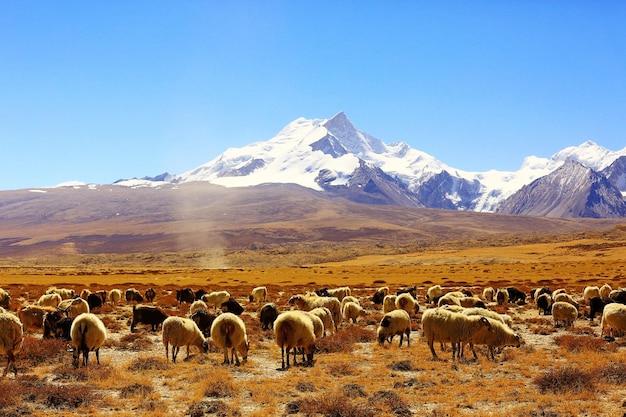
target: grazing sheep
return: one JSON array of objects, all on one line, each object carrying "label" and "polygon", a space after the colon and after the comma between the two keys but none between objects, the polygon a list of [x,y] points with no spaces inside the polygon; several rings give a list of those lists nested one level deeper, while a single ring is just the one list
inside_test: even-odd
[{"label": "grazing sheep", "polygon": [[117,289],[113,289],[108,293],[109,302],[114,305],[119,303],[122,297],[122,293],[121,290]]},{"label": "grazing sheep", "polygon": [[437,306],[440,307],[444,305],[450,305],[461,306],[460,299],[460,298],[464,298],[464,296],[459,297],[458,294],[452,293],[447,293],[440,297],[437,302]]},{"label": "grazing sheep", "polygon": [[417,288],[415,284],[414,286],[410,287],[404,287],[397,290],[396,294],[397,296],[403,293],[409,293],[414,297],[412,298],[417,299]]},{"label": "grazing sheep", "polygon": [[536,298],[542,294],[547,294],[551,296],[552,292],[549,287],[543,287],[541,288],[536,288],[530,291],[530,296],[532,300],[536,300]]},{"label": "grazing sheep", "polygon": [[139,291],[134,288],[130,288],[126,290],[125,294],[125,298],[128,303],[140,303],[144,301],[143,297]]},{"label": "grazing sheep", "polygon": [[47,339],[48,338],[56,337],[57,335],[56,328],[57,330],[57,323],[63,319],[67,317],[64,312],[56,310],[58,311],[51,311],[46,313],[43,318],[43,338]]},{"label": "grazing sheep", "polygon": [[176,290],[176,299],[179,303],[180,306],[183,303],[187,303],[191,304],[196,298],[195,299],[195,294],[192,288],[184,288],[180,290]]},{"label": "grazing sheep", "polygon": [[604,298],[608,298],[609,297],[612,290],[611,286],[608,284],[606,283],[600,287],[600,296]]},{"label": "grazing sheep", "polygon": [[193,315],[196,311],[200,310],[204,310],[208,312],[209,309],[207,305],[204,301],[200,300],[196,300],[190,305],[189,310],[189,316]]},{"label": "grazing sheep", "polygon": [[54,329],[55,337],[58,339],[69,341],[71,340],[71,327],[73,323],[74,319],[72,318],[64,317],[55,324],[55,331]]},{"label": "grazing sheep", "polygon": [[102,321],[95,315],[91,313],[83,313],[76,317],[73,322],[70,331],[71,342],[73,357],[73,366],[78,367],[81,352],[83,355],[83,366],[88,366],[89,351],[95,351],[97,363],[100,364],[99,359],[99,350],[107,338],[107,331]]},{"label": "grazing sheep", "polygon": [[227,301],[223,302],[220,306],[223,312],[228,312],[232,313],[236,315],[240,315],[244,312],[244,307],[240,304],[232,297],[230,297]]},{"label": "grazing sheep", "polygon": [[[325,332],[325,327],[323,322],[321,318],[311,312],[303,312],[308,315],[313,325],[315,337],[318,339],[324,336]],[[304,349],[300,348],[299,349],[303,355],[303,361],[305,360],[304,353]]]},{"label": "grazing sheep", "polygon": [[28,305],[18,310],[18,316],[20,320],[23,325],[23,330],[38,330],[42,329],[43,325],[43,318],[46,313],[56,311],[56,307],[44,307],[36,305]]},{"label": "grazing sheep", "polygon": [[72,289],[63,288],[49,287],[46,292],[45,294],[59,294],[60,296],[63,300],[68,299],[74,298],[75,296],[75,291]]},{"label": "grazing sheep", "polygon": [[[102,306],[104,302],[101,293],[97,292],[99,293],[95,293],[89,294],[86,301],[90,310],[90,311],[100,307]],[[106,295],[104,299],[105,301],[106,297]]]},{"label": "grazing sheep", "polygon": [[510,315],[506,314],[500,314],[494,311],[489,310],[482,308],[468,308],[460,311],[467,316],[477,315],[489,318],[493,320],[499,321],[509,327],[512,327],[512,319]]},{"label": "grazing sheep", "polygon": [[521,339],[519,335],[515,333],[512,329],[500,321],[489,318],[486,319],[490,321],[490,327],[475,333],[469,342],[475,359],[478,359],[473,345],[487,345],[492,360],[495,361],[495,348],[508,347],[508,346],[517,347],[521,347]]},{"label": "grazing sheep", "polygon": [[493,302],[494,300],[494,296],[495,292],[494,288],[490,287],[486,287],[483,291],[482,295],[483,299],[489,302]]},{"label": "grazing sheep", "polygon": [[509,294],[507,290],[505,289],[498,289],[496,293],[496,301],[498,305],[501,305],[508,304],[509,300]]},{"label": "grazing sheep", "polygon": [[279,313],[276,304],[272,303],[266,303],[261,309],[259,313],[259,318],[261,326],[261,329],[265,330],[272,329],[275,321]]},{"label": "grazing sheep", "polygon": [[419,311],[419,305],[416,299],[409,293],[402,293],[396,297],[395,303],[396,309],[406,310],[409,314],[409,315],[413,314],[417,314]]},{"label": "grazing sheep", "polygon": [[537,298],[536,303],[537,307],[539,310],[539,316],[543,311],[544,315],[548,315],[551,314],[551,309],[553,301],[551,295],[546,293],[541,293]]},{"label": "grazing sheep", "polygon": [[130,327],[131,334],[134,330],[134,329],[137,324],[146,324],[151,326],[151,331],[156,331],[161,324],[167,319],[168,315],[159,307],[152,306],[134,305],[133,308],[133,315]]},{"label": "grazing sheep", "polygon": [[322,335],[318,336],[316,332],[316,337],[321,337],[325,335],[327,329],[331,334],[335,334],[335,326],[333,316],[331,311],[326,307],[316,307],[308,312],[320,318],[323,324],[323,328]]},{"label": "grazing sheep", "polygon": [[186,358],[189,358],[190,351],[190,346],[195,346],[203,352],[208,352],[208,344],[204,336],[194,321],[190,319],[176,316],[170,316],[163,322],[162,329],[162,340],[166,350],[166,359],[169,359],[169,345],[172,344],[172,362],[176,363],[176,358],[181,346],[186,346],[187,352]]},{"label": "grazing sheep", "polygon": [[553,303],[552,308],[552,314],[554,322],[554,325],[556,328],[559,322],[563,322],[566,327],[573,327],[574,321],[578,316],[578,311],[575,306],[574,306],[568,302],[562,301],[558,301]]},{"label": "grazing sheep", "polygon": [[62,299],[61,295],[57,293],[48,293],[50,294],[45,294],[40,297],[36,303],[36,305],[38,305],[44,307],[56,307],[61,303]]},{"label": "grazing sheep", "polygon": [[209,337],[211,334],[211,327],[214,321],[218,316],[215,312],[206,310],[200,309],[191,314],[189,318],[195,322],[198,327],[205,337]]},{"label": "grazing sheep", "polygon": [[410,344],[411,320],[408,312],[401,309],[399,309],[386,313],[383,317],[377,329],[377,338],[380,345],[384,346],[384,342],[386,341],[391,345],[394,336],[399,334],[400,338],[399,347],[401,347],[404,337],[406,334],[407,348]]},{"label": "grazing sheep", "polygon": [[22,346],[23,340],[23,327],[21,322],[18,317],[10,313],[0,313],[0,354],[5,354],[7,357],[7,364],[3,373],[3,378],[12,367],[16,377],[17,375],[17,368],[15,364],[15,354],[19,352]]},{"label": "grazing sheep", "polygon": [[578,309],[579,307],[579,303],[570,295],[566,293],[560,293],[558,294],[557,294],[553,301],[557,302],[561,301],[570,303]]},{"label": "grazing sheep", "polygon": [[626,290],[622,289],[617,289],[619,290],[614,290],[610,292],[609,298],[613,299],[614,301],[619,303],[626,304]]},{"label": "grazing sheep", "polygon": [[460,351],[461,343],[469,342],[476,333],[486,328],[490,328],[491,324],[487,318],[482,316],[467,316],[461,313],[452,312],[443,308],[427,309],[422,316],[422,328],[424,336],[428,343],[432,355],[434,359],[439,359],[434,349],[434,342],[447,343],[452,343],[452,360]]},{"label": "grazing sheep", "polygon": [[[295,366],[296,364],[296,348],[302,348],[307,357],[305,365],[313,367],[316,336],[315,336],[313,323],[308,314],[302,311],[286,311],[279,315],[274,324],[275,343],[281,348],[282,364],[281,369],[289,368],[289,353],[293,348],[293,360]],[[287,359],[285,365],[285,355],[286,353]]]},{"label": "grazing sheep", "polygon": [[385,314],[396,309],[395,301],[397,296],[395,295],[390,295],[392,294],[385,296],[383,300],[383,314]]},{"label": "grazing sheep", "polygon": [[605,306],[601,321],[600,330],[601,328],[600,336],[602,337],[604,334],[606,326],[610,328],[610,337],[614,337],[613,331],[616,331],[620,333],[626,331],[626,305],[621,304],[617,303],[612,303]]},{"label": "grazing sheep", "polygon": [[379,305],[383,303],[384,297],[388,295],[389,293],[389,287],[385,286],[378,288],[372,297],[372,302],[375,304]]},{"label": "grazing sheep", "polygon": [[351,302],[353,302],[359,305],[361,305],[360,304],[359,300],[355,297],[350,295],[351,296],[347,296],[342,299],[340,305],[341,305],[341,309],[343,312],[343,309],[346,303]]},{"label": "grazing sheep", "polygon": [[87,300],[87,298],[92,292],[88,289],[83,289],[80,293],[80,298],[84,299],[82,300]]},{"label": "grazing sheep", "polygon": [[435,285],[430,287],[429,287],[426,294],[426,301],[430,303],[437,303],[439,298],[443,295],[443,291],[441,286],[439,285]]},{"label": "grazing sheep", "polygon": [[583,299],[588,300],[594,297],[599,297],[601,296],[600,292],[600,288],[596,286],[588,286],[584,288],[583,293]]},{"label": "grazing sheep", "polygon": [[335,297],[306,296],[300,295],[294,295],[289,299],[288,303],[296,306],[299,310],[306,311],[310,311],[315,308],[320,307],[326,307],[331,311],[334,324],[334,330],[337,331],[342,321],[342,318],[340,301]]},{"label": "grazing sheep", "polygon": [[459,302],[462,307],[469,308],[481,308],[485,309],[487,308],[485,304],[482,300],[477,297],[472,296],[474,297],[464,297],[459,299]]},{"label": "grazing sheep", "polygon": [[9,293],[5,290],[1,288],[0,289],[0,307],[7,309],[9,308],[9,303],[11,298]]},{"label": "grazing sheep", "polygon": [[314,291],[318,296],[325,297],[334,297],[341,301],[345,297],[351,295],[351,290],[348,286],[341,287],[332,289],[324,288]]},{"label": "grazing sheep", "polygon": [[62,311],[66,313],[69,318],[74,318],[83,313],[90,313],[90,307],[87,301],[79,297],[72,299],[64,300],[59,304],[57,308]]},{"label": "grazing sheep", "polygon": [[348,324],[351,320],[355,324],[360,316],[365,316],[366,312],[360,305],[354,302],[348,302],[343,306],[342,313],[343,318]]},{"label": "grazing sheep", "polygon": [[145,291],[144,295],[146,300],[151,303],[153,302],[155,297],[156,297],[156,293],[154,289],[153,288],[149,288]]},{"label": "grazing sheep", "polygon": [[265,286],[261,286],[253,289],[250,296],[249,297],[249,301],[252,302],[265,302],[267,297],[267,289]]},{"label": "grazing sheep", "polygon": [[223,313],[214,320],[211,329],[211,338],[216,345],[224,350],[224,364],[231,364],[240,365],[238,354],[242,356],[243,363],[247,362],[247,358],[249,347],[245,324],[237,315],[230,313]]},{"label": "grazing sheep", "polygon": [[595,317],[598,313],[603,314],[604,309],[607,304],[610,304],[615,302],[613,299],[609,298],[597,297],[593,297],[588,301],[589,305],[589,314],[588,316],[590,321],[593,321]]},{"label": "grazing sheep", "polygon": [[203,295],[200,299],[209,305],[216,307],[221,306],[225,302],[229,300],[231,296],[228,291],[222,290],[224,291],[216,291]]},{"label": "grazing sheep", "polygon": [[508,302],[517,304],[522,305],[526,304],[526,300],[527,296],[524,292],[515,287],[507,287],[506,290],[508,294]]}]

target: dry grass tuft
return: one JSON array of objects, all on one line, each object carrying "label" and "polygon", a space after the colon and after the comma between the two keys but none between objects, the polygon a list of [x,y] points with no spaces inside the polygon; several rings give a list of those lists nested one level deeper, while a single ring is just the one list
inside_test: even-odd
[{"label": "dry grass tuft", "polygon": [[156,370],[160,371],[167,370],[171,368],[171,364],[167,362],[164,358],[160,357],[148,356],[142,356],[131,362],[128,366],[128,370],[134,372],[139,372],[151,370]]},{"label": "dry grass tuft", "polygon": [[608,383],[619,385],[626,385],[626,364],[622,363],[609,363],[604,366],[599,370],[598,375],[600,379]]},{"label": "dry grass tuft", "polygon": [[317,415],[330,416],[353,417],[373,417],[379,415],[370,405],[352,400],[344,392],[332,392],[311,398],[310,396],[287,404],[287,414],[293,414],[300,413],[305,416],[313,416]]},{"label": "dry grass tuft", "polygon": [[355,343],[369,343],[376,340],[376,335],[373,330],[364,328],[357,325],[353,325],[339,330],[334,334],[327,336],[316,341],[316,345],[320,352],[324,353],[353,352]]},{"label": "dry grass tuft", "polygon": [[535,378],[533,382],[542,393],[550,392],[551,393],[579,393],[583,391],[593,391],[595,388],[595,382],[594,373],[574,367],[561,367],[549,370]]},{"label": "dry grass tuft", "polygon": [[67,341],[56,339],[41,339],[30,336],[25,336],[24,339],[23,346],[19,354],[19,357],[26,362],[27,367],[30,368],[44,364],[54,364],[63,361],[63,356],[67,355]]},{"label": "dry grass tuft", "polygon": [[617,347],[613,344],[609,344],[603,339],[597,337],[587,336],[579,336],[567,334],[565,335],[556,336],[554,339],[557,345],[568,351],[577,353],[585,351],[591,351],[595,352],[602,351],[608,351],[613,352],[617,350]]}]

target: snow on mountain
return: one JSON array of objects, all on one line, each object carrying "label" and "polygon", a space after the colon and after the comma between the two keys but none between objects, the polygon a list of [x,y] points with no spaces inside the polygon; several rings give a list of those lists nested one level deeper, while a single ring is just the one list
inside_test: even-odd
[{"label": "snow on mountain", "polygon": [[[376,202],[394,204],[400,201],[418,206],[492,212],[506,199],[531,182],[556,170],[567,160],[576,161],[596,171],[606,168],[620,156],[626,156],[626,148],[614,152],[588,141],[576,147],[568,147],[548,158],[527,157],[518,171],[504,171],[468,172],[452,168],[428,154],[412,148],[403,141],[389,144],[357,129],[341,111],[330,119],[310,119],[300,118],[288,124],[275,137],[263,142],[258,142],[239,148],[230,148],[213,160],[196,168],[178,175],[152,179],[118,181],[117,184],[131,186],[151,186],[155,184],[205,181],[228,187],[240,187],[271,183],[294,183],[316,190],[348,193],[356,201],[371,201],[365,192],[377,192]],[[400,198],[399,193],[407,194],[406,198]],[[367,172],[372,178],[364,178]]]}]

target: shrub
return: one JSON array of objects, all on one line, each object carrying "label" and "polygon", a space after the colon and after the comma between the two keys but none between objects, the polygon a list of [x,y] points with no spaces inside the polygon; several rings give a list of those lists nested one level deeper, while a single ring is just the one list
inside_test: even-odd
[{"label": "shrub", "polygon": [[338,330],[336,333],[320,339],[316,341],[317,348],[323,353],[353,352],[355,343],[368,343],[376,340],[376,336],[375,331],[354,325],[346,328]]},{"label": "shrub", "polygon": [[576,368],[570,367],[562,367],[547,371],[541,375],[535,378],[533,382],[542,393],[550,392],[553,393],[565,393],[570,392],[575,393],[579,393],[585,390],[592,390],[595,388],[594,379],[594,374],[590,372]]},{"label": "shrub", "polygon": [[618,348],[613,344],[609,344],[603,339],[590,336],[579,336],[566,334],[564,335],[556,336],[554,339],[557,345],[571,352],[592,351],[614,351]]},{"label": "shrub", "polygon": [[609,383],[620,385],[626,385],[626,364],[622,363],[609,363],[600,369],[599,374],[599,378]]},{"label": "shrub", "polygon": [[62,356],[67,355],[67,341],[56,339],[39,339],[32,336],[25,336],[23,346],[19,354],[19,357],[26,362],[28,367],[31,368],[43,364],[53,364],[62,361]]},{"label": "shrub", "polygon": [[288,411],[290,414],[300,413],[306,416],[310,416],[321,415],[325,416],[358,417],[373,417],[379,415],[367,404],[362,404],[354,401],[342,393],[335,392],[317,396],[313,398],[308,397],[291,403],[287,405]]}]

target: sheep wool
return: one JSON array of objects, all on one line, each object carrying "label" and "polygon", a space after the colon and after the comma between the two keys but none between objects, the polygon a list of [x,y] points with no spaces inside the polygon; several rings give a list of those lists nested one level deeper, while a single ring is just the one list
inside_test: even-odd
[{"label": "sheep wool", "polygon": [[399,347],[401,347],[404,337],[406,334],[407,346],[410,345],[411,320],[408,312],[401,309],[388,312],[384,315],[377,329],[377,338],[380,345],[384,345],[385,340],[391,345],[393,337],[398,334],[400,337]]},{"label": "sheep wool", "polygon": [[478,359],[473,345],[484,345],[488,346],[490,355],[492,360],[495,361],[495,348],[508,347],[508,346],[517,347],[521,346],[521,337],[501,321],[488,318],[491,326],[476,332],[470,340],[470,345],[475,359]]},{"label": "sheep wool", "polygon": [[308,312],[318,317],[321,320],[323,325],[322,334],[318,335],[316,330],[316,337],[321,337],[325,335],[327,329],[331,335],[335,333],[335,326],[333,317],[331,311],[326,307],[316,307]]},{"label": "sheep wool", "polygon": [[626,331],[626,305],[621,304],[617,303],[612,303],[605,306],[602,316],[600,328],[601,330],[600,337],[604,334],[606,326],[610,328],[610,336],[613,337],[613,331],[621,332]]},{"label": "sheep wool", "polygon": [[555,328],[559,322],[564,322],[565,327],[569,327],[573,326],[574,322],[578,315],[578,311],[575,306],[574,306],[568,302],[562,301],[557,301],[552,304],[552,314]]},{"label": "sheep wool", "polygon": [[365,315],[365,310],[358,304],[354,302],[347,302],[343,307],[342,312],[344,320],[348,323],[352,322],[353,323],[357,322],[358,318]]},{"label": "sheep wool", "polygon": [[253,289],[250,296],[249,297],[249,301],[252,302],[265,302],[267,297],[267,289],[265,286],[261,286]]},{"label": "sheep wool", "polygon": [[5,313],[0,313],[0,354],[5,354],[7,357],[7,364],[3,373],[3,378],[12,367],[15,375],[17,375],[17,368],[15,364],[15,354],[19,352],[23,343],[23,327],[21,321],[14,314],[3,312]]},{"label": "sheep wool", "polygon": [[[275,343],[281,348],[282,364],[282,369],[290,368],[289,355],[293,348],[293,360],[295,366],[296,364],[296,348],[302,348],[307,357],[306,366],[312,366],[314,361],[314,355],[316,336],[315,338],[314,327],[312,321],[305,311],[286,311],[279,315],[274,324]],[[285,353],[287,358],[285,363]]]},{"label": "sheep wool", "polygon": [[417,314],[419,311],[419,305],[416,299],[409,293],[402,293],[396,297],[395,303],[396,309],[405,310],[409,315],[413,314]]},{"label": "sheep wool", "polygon": [[310,296],[298,295],[294,295],[289,299],[288,303],[296,306],[299,310],[306,311],[310,311],[318,307],[327,307],[331,312],[334,324],[334,330],[337,331],[342,321],[341,302],[335,297]]},{"label": "sheep wool", "polygon": [[190,346],[195,346],[203,352],[208,351],[208,345],[202,333],[195,322],[188,318],[174,316],[170,316],[162,323],[162,340],[166,350],[166,358],[169,358],[169,345],[172,344],[172,362],[175,362],[181,346],[186,346],[187,359],[189,357],[190,351]]},{"label": "sheep wool", "polygon": [[396,306],[395,301],[397,296],[395,295],[388,295],[384,297],[383,302],[383,313],[385,314],[396,309]]},{"label": "sheep wool", "polygon": [[73,322],[70,329],[71,344],[73,348],[73,366],[78,367],[81,352],[83,355],[83,366],[88,365],[88,357],[90,351],[95,351],[97,363],[100,364],[99,359],[99,350],[107,338],[107,333],[106,328],[101,320],[95,315],[91,313],[83,313],[76,317]]},{"label": "sheep wool", "polygon": [[442,287],[439,285],[435,285],[428,288],[426,296],[426,300],[431,303],[436,303],[443,293]]},{"label": "sheep wool", "polygon": [[240,365],[238,354],[241,355],[243,362],[247,361],[249,346],[245,325],[242,319],[235,314],[226,312],[217,316],[211,327],[211,338],[215,345],[223,349],[224,355],[224,364],[231,364]]}]

